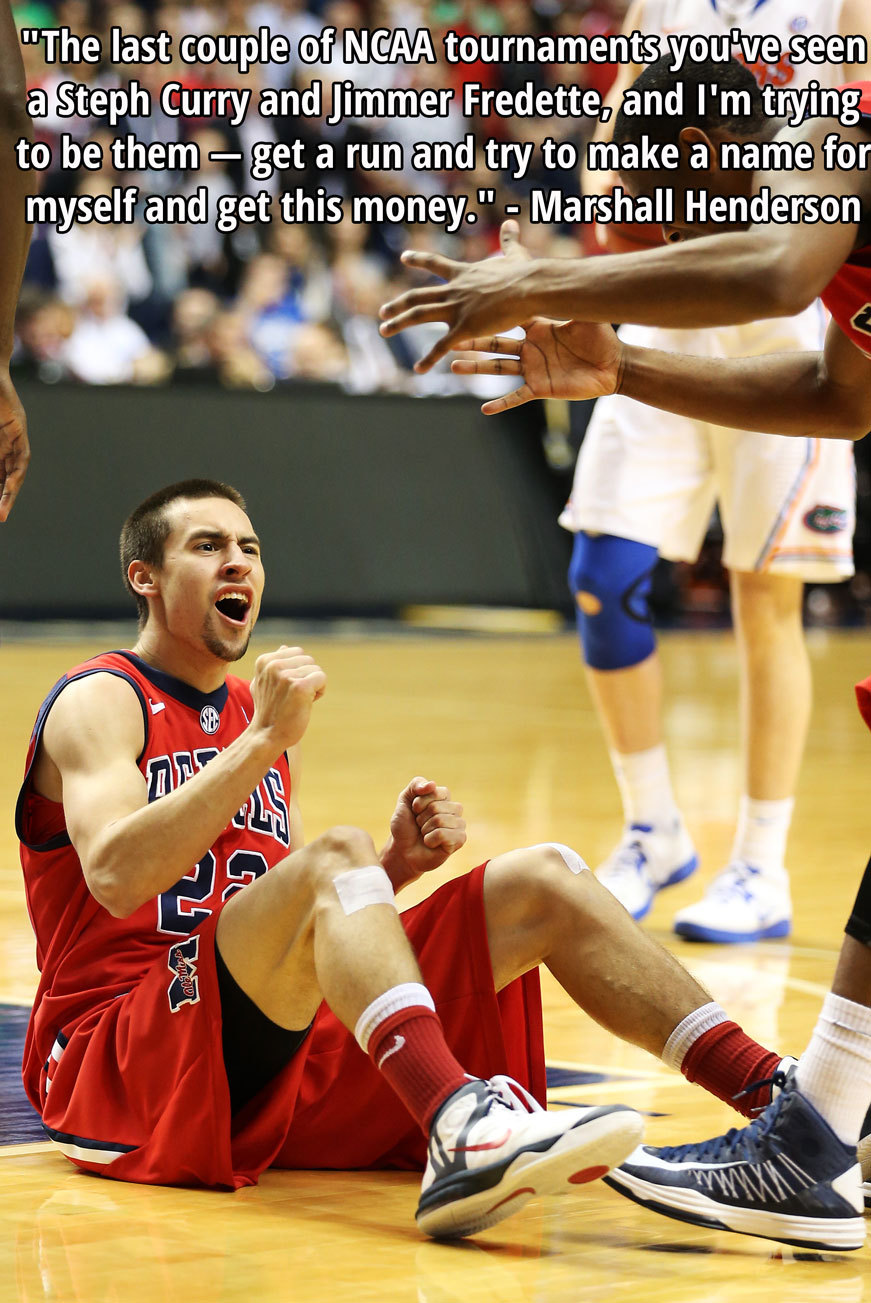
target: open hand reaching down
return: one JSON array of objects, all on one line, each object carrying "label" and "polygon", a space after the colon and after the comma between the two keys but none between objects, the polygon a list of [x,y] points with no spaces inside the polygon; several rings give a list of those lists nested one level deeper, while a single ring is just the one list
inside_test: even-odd
[{"label": "open hand reaching down", "polygon": [[501,225],[500,245],[503,256],[471,264],[456,261],[434,252],[405,251],[402,256],[404,266],[441,278],[442,283],[409,290],[381,307],[381,334],[389,337],[410,326],[426,322],[443,321],[448,327],[427,355],[415,364],[415,371],[426,372],[463,339],[512,328],[533,314],[526,301],[525,284],[531,263],[529,253],[520,243],[518,222],[510,219]]},{"label": "open hand reaching down", "polygon": [[571,321],[561,323],[542,318],[536,318],[524,324],[525,338],[519,339],[498,335],[471,339],[455,346],[458,350],[494,354],[490,357],[460,357],[452,361],[451,370],[458,374],[515,375],[524,381],[516,390],[482,405],[482,412],[488,415],[497,414],[535,399],[556,398],[574,400],[596,398],[617,392],[622,365],[622,348],[616,333],[609,325]]}]

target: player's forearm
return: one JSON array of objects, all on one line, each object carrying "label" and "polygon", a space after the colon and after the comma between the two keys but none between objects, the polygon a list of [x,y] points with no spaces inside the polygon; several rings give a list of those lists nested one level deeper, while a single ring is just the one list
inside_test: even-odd
[{"label": "player's forearm", "polygon": [[0,208],[0,365],[8,365],[13,345],[15,311],[32,230],[25,220],[25,196],[36,189],[36,174],[24,172],[16,164],[15,143],[23,137],[32,138],[32,128],[26,109],[26,82],[19,41],[8,0],[0,0],[0,192],[4,196]]},{"label": "player's forearm", "polygon": [[576,261],[548,259],[531,262],[512,287],[524,320],[534,316],[612,323],[617,322],[693,328],[744,323],[755,319],[791,315],[805,307],[823,286],[802,285],[782,274],[770,245],[742,232],[734,235],[720,235],[654,250]]},{"label": "player's forearm", "polygon": [[184,877],[204,855],[251,796],[281,752],[259,730],[250,728],[204,767],[205,768],[174,791],[110,823],[82,860],[91,894],[113,915],[124,918],[148,901],[154,899]]},{"label": "player's forearm", "polygon": [[822,353],[786,353],[739,359],[709,359],[625,346],[618,392],[648,405],[717,425],[784,435],[855,439],[863,437],[871,424],[871,402],[865,394],[833,383],[826,372]]}]

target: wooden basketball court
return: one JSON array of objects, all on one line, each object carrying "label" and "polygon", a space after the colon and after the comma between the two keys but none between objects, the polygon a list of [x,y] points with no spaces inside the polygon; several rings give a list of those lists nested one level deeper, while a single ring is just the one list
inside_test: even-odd
[{"label": "wooden basketball court", "polygon": [[[423,1241],[413,1223],[418,1180],[406,1174],[268,1173],[259,1186],[231,1194],[129,1186],[80,1174],[48,1145],[31,1139],[0,1148],[0,1298],[81,1302],[179,1299],[191,1303],[258,1300],[407,1300],[411,1303],[553,1303],[557,1300],[763,1301],[849,1303],[871,1297],[869,1252],[825,1256],[683,1225],[645,1212],[598,1182],[560,1200],[531,1205],[511,1221],[462,1245]],[[464,804],[471,834],[458,871],[510,847],[546,840],[567,841],[594,863],[611,848],[619,830],[619,805],[604,747],[584,688],[575,640],[569,635],[513,638],[408,636],[348,640],[320,636],[303,641],[331,676],[306,740],[302,806],[309,838],[335,823],[360,824],[382,838],[398,790],[417,772],[446,783]],[[753,1036],[787,1053],[802,1050],[830,981],[843,925],[871,846],[871,738],[856,712],[852,685],[871,671],[871,640],[864,634],[818,633],[811,636],[816,701],[788,856],[796,904],[792,940],[737,947],[694,947],[669,936],[670,918],[726,860],[739,789],[735,656],[728,634],[678,635],[662,640],[669,690],[668,729],[675,787],[704,862],[700,875],[659,897],[647,926],[684,961]],[[551,1103],[623,1101],[650,1113],[647,1137],[656,1144],[700,1139],[740,1123],[738,1116],[639,1051],[614,1040],[577,1011],[547,974],[543,975],[548,1063],[555,1071]],[[36,986],[33,945],[21,888],[12,814],[26,743],[38,704],[63,669],[106,647],[100,643],[6,642],[0,650],[0,703],[4,742],[0,762],[0,1003],[9,1015],[6,1049]],[[16,1100],[16,1082],[0,1080],[0,1127]],[[255,647],[255,654],[291,637],[289,629]]]}]

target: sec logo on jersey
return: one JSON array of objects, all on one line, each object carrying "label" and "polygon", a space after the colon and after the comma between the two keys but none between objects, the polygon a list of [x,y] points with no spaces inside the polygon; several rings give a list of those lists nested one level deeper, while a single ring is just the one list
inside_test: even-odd
[{"label": "sec logo on jersey", "polygon": [[217,732],[220,725],[220,714],[214,706],[207,705],[202,708],[200,715],[200,723],[202,728],[205,733],[211,735]]}]

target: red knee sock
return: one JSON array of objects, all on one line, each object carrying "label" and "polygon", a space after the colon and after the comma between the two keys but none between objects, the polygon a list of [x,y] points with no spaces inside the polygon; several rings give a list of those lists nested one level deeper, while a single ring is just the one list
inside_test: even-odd
[{"label": "red knee sock", "polygon": [[374,1064],[382,1073],[426,1134],[435,1113],[446,1099],[469,1079],[447,1045],[439,1016],[427,1007],[415,1006],[401,1009],[377,1025],[369,1040],[367,1051]]},{"label": "red knee sock", "polygon": [[735,1022],[727,1021],[719,1024],[704,1033],[690,1046],[681,1064],[681,1071],[690,1082],[696,1082],[720,1099],[729,1103],[746,1116],[750,1116],[770,1102],[771,1094],[769,1085],[739,1099],[734,1098],[751,1084],[770,1079],[781,1060],[782,1056],[764,1048],[750,1037]]}]

